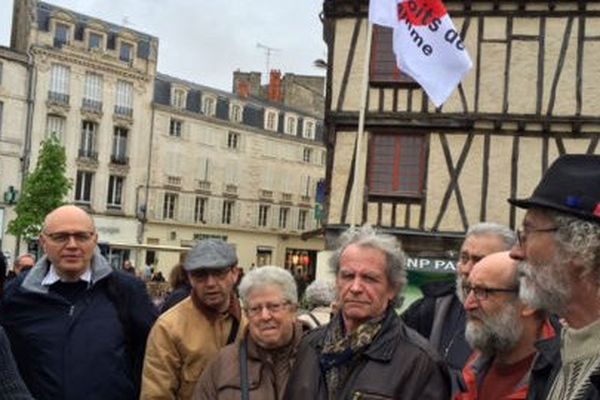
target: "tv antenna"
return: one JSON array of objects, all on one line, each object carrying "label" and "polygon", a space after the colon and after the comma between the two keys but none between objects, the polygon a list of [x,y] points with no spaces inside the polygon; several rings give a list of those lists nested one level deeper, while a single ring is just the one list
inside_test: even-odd
[{"label": "tv antenna", "polygon": [[257,43],[256,47],[263,50],[265,54],[266,58],[266,72],[267,80],[270,72],[270,63],[271,55],[282,51],[282,50],[259,43]]}]

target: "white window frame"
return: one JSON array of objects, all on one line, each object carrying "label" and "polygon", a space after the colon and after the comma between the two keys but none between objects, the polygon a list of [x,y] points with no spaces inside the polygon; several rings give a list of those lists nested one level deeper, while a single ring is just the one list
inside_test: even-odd
[{"label": "white window frame", "polygon": [[313,149],[309,147],[304,147],[303,150],[303,154],[302,158],[303,162],[307,163],[311,163],[311,162],[313,159]]},{"label": "white window frame", "polygon": [[314,140],[316,136],[316,124],[315,120],[311,119],[304,119],[303,126],[303,137],[306,139]]},{"label": "white window frame", "polygon": [[241,136],[241,134],[237,132],[231,131],[229,131],[227,137],[227,148],[231,149],[232,150],[236,150],[240,148]]},{"label": "white window frame", "polygon": [[270,205],[265,204],[261,204],[259,205],[258,214],[258,218],[257,225],[260,227],[269,227],[269,221]]},{"label": "white window frame", "polygon": [[288,207],[280,207],[279,211],[279,215],[278,226],[281,229],[287,229],[288,222],[290,213],[290,208]]},{"label": "white window frame", "polygon": [[107,207],[113,209],[121,209],[123,204],[123,193],[124,183],[125,177],[118,175],[110,175],[107,193]]},{"label": "white window frame", "polygon": [[59,26],[65,27],[67,32],[66,37],[66,41],[61,45],[67,45],[71,44],[72,40],[73,32],[73,25],[65,21],[60,20],[58,21],[54,21],[53,38],[54,43],[58,39],[57,35]]},{"label": "white window frame", "polygon": [[285,119],[285,127],[284,132],[288,135],[296,136],[297,132],[297,127],[298,117],[294,115],[288,114],[286,114]]},{"label": "white window frame", "polygon": [[234,103],[230,103],[229,108],[229,118],[231,122],[237,123],[241,123],[243,119],[243,106],[242,104],[233,102]]},{"label": "white window frame", "polygon": [[176,219],[177,215],[178,195],[177,193],[169,192],[165,192],[163,199],[163,211],[162,215],[163,219]]},{"label": "white window frame", "polygon": [[[87,36],[86,41],[88,50],[90,50],[95,51],[93,50],[101,51],[105,50],[106,46],[105,44],[106,42],[106,34],[99,32],[91,30],[88,30],[86,33]],[[96,36],[100,37],[100,42],[99,47],[92,47],[92,42],[91,40],[92,36]]]},{"label": "white window frame", "polygon": [[81,140],[79,149],[84,152],[86,157],[92,156],[96,149],[96,143],[98,128],[98,124],[93,121],[83,120],[81,126]]},{"label": "white window frame", "polygon": [[230,225],[234,222],[235,202],[234,200],[223,200],[222,212],[221,219],[221,223],[226,225]]},{"label": "white window frame", "polygon": [[266,109],[265,112],[265,117],[264,124],[265,130],[273,131],[277,131],[278,129],[278,113],[276,110],[272,109]]},{"label": "white window frame", "polygon": [[180,137],[182,136],[183,126],[183,121],[179,119],[174,118],[170,118],[169,127],[169,136],[172,137]]},{"label": "white window frame", "polygon": [[117,159],[122,159],[127,157],[127,146],[129,130],[126,128],[118,126],[115,126],[113,130],[113,142],[111,156]]},{"label": "white window frame", "polygon": [[86,72],[85,81],[84,95],[84,99],[89,100],[96,102],[102,103],[103,93],[103,76],[92,72]]},{"label": "white window frame", "polygon": [[62,142],[65,136],[66,120],[64,116],[53,114],[48,114],[46,124],[46,137],[50,137],[52,133],[56,133],[57,138]]},{"label": "white window frame", "polygon": [[[89,171],[77,170],[76,175],[75,190],[74,199],[76,203],[81,203],[90,204],[93,197],[93,183],[94,173]],[[86,199],[86,197],[86,190],[88,195]]]},{"label": "white window frame", "polygon": [[217,99],[215,96],[207,94],[204,94],[202,100],[202,111],[204,115],[214,117],[216,114]]},{"label": "white window frame", "polygon": [[[118,51],[119,51],[118,55],[118,59],[123,62],[130,63],[132,63],[135,58],[135,52],[136,50],[135,43],[132,42],[127,40],[120,39],[119,42]],[[127,60],[122,58],[122,53],[123,49],[126,46],[130,46],[129,49],[128,56]]]},{"label": "white window frame", "polygon": [[207,223],[206,219],[208,211],[208,203],[209,199],[205,196],[196,196],[194,206],[194,223]]},{"label": "white window frame", "polygon": [[69,95],[70,77],[70,67],[60,64],[52,64],[51,70],[51,74],[50,91],[56,93],[67,95]]},{"label": "white window frame", "polygon": [[298,215],[297,228],[298,230],[303,231],[307,229],[308,215],[308,210],[304,209],[299,209]]},{"label": "white window frame", "polygon": [[171,106],[172,106],[179,109],[184,109],[186,108],[187,100],[187,91],[185,88],[179,87],[174,87],[172,88],[171,99]]}]

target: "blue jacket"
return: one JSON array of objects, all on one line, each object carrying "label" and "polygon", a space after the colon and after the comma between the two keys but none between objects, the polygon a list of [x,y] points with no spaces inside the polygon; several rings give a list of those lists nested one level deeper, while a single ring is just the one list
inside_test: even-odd
[{"label": "blue jacket", "polygon": [[25,382],[35,399],[82,399],[123,400],[138,398],[145,345],[149,331],[157,316],[157,312],[150,300],[143,282],[130,275],[112,270],[107,262],[97,251],[92,260],[92,282],[72,302],[41,284],[49,268],[49,262],[44,256],[24,278],[20,277],[9,284],[0,307],[0,322],[4,327],[9,337],[18,367]]}]

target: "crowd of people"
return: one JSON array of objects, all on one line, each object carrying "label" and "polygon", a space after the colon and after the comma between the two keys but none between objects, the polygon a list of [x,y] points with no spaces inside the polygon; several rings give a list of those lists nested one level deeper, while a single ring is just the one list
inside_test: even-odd
[{"label": "crowd of people", "polygon": [[172,292],[160,312],[152,303],[143,281],[127,270],[114,271],[98,250],[95,223],[88,213],[73,205],[61,206],[46,216],[39,242],[46,254],[38,260],[27,254],[14,261],[15,277],[7,283],[0,304],[0,399],[232,399],[255,400],[412,399],[437,400],[514,399],[587,400],[600,399],[600,155],[568,155],[557,158],[529,198],[508,200],[525,211],[521,229],[515,232],[500,224],[485,222],[470,226],[460,249],[456,277],[454,282],[432,282],[422,288],[424,296],[398,316],[402,292],[407,283],[404,253],[397,238],[367,225],[346,229],[329,259],[336,282],[312,282],[300,302],[296,280],[286,269],[271,265],[249,270],[242,278],[235,247],[221,240],[201,240],[183,256],[171,275]]}]

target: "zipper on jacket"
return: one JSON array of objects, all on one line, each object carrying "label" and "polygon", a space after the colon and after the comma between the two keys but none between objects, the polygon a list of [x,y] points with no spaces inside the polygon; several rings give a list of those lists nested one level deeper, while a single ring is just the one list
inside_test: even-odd
[{"label": "zipper on jacket", "polygon": [[69,309],[69,316],[72,317],[74,313],[75,305],[71,305]]}]

